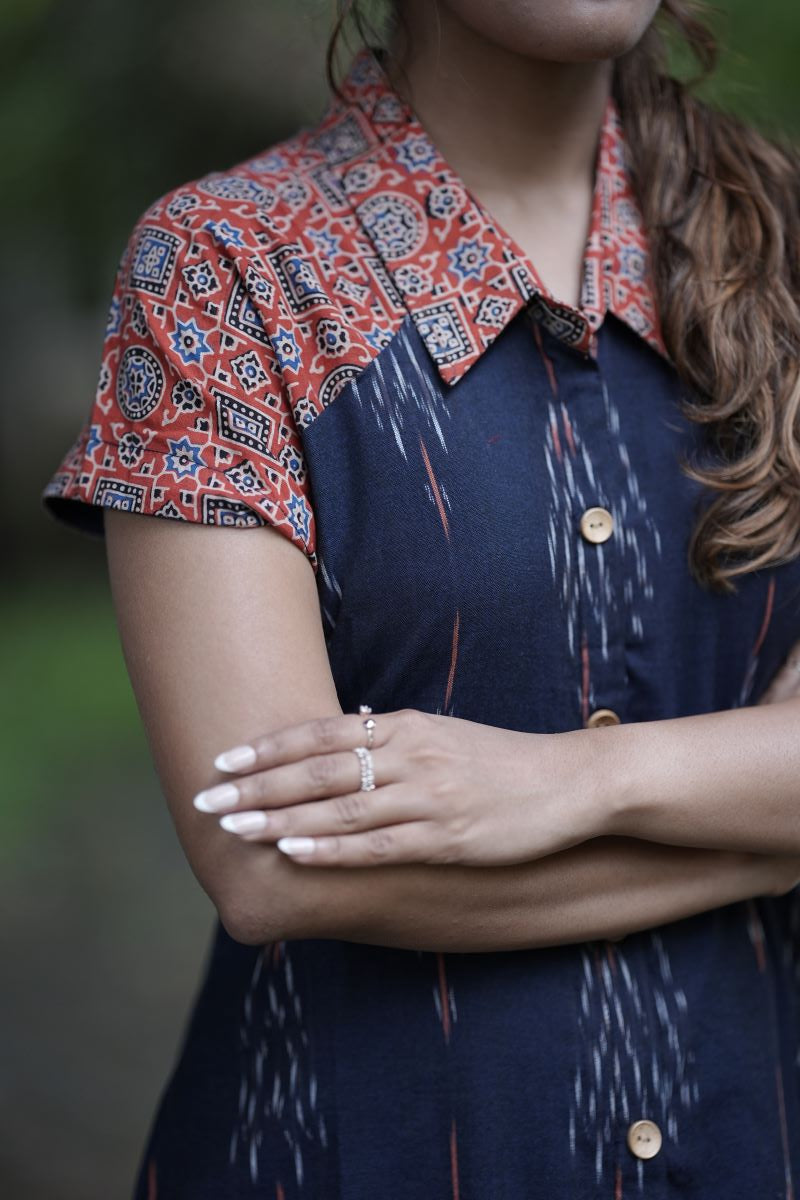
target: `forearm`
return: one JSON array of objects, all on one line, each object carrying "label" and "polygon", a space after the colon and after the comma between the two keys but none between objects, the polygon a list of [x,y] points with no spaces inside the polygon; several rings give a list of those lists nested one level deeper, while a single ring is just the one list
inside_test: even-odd
[{"label": "forearm", "polygon": [[533,862],[498,868],[418,865],[349,869],[316,867],[311,870],[285,860],[269,847],[252,847],[246,884],[240,883],[237,894],[249,896],[248,911],[231,932],[241,940],[253,943],[281,938],[323,937],[412,949],[470,952],[533,948],[599,938],[613,938],[754,896],[787,889],[787,865],[775,857],[667,846],[618,837],[601,837]]},{"label": "forearm", "polygon": [[609,727],[593,732],[609,818],[603,831],[675,845],[772,853],[800,854],[800,699],[794,698],[778,703],[666,720]]}]

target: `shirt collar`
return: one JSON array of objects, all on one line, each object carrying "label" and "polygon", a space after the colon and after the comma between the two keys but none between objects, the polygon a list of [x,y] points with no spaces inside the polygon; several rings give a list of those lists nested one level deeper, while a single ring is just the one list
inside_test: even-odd
[{"label": "shirt collar", "polygon": [[521,309],[527,306],[550,332],[578,350],[595,353],[596,333],[609,310],[669,361],[660,328],[644,223],[629,178],[626,146],[621,118],[613,97],[608,98],[599,140],[590,228],[586,243],[580,307],[559,303],[547,290],[525,253],[495,222],[442,157],[414,113],[392,87],[373,50],[358,52],[340,89],[342,96],[332,98],[313,142],[342,187],[357,220],[414,323],[444,381],[452,385],[464,375]]}]

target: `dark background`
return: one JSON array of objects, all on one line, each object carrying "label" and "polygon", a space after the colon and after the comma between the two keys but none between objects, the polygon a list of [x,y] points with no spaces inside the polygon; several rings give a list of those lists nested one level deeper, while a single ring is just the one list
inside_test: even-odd
[{"label": "dark background", "polygon": [[[118,645],[102,542],[63,528],[42,513],[39,494],[89,412],[99,367],[104,326],[117,260],[136,218],[153,200],[175,185],[242,160],[317,117],[325,98],[324,47],[333,12],[331,0],[179,0],[159,4],[152,0],[5,0],[0,9],[0,225],[4,236],[0,323],[3,338],[2,483],[6,512],[0,606],[2,798],[0,816],[0,1194],[10,1200],[128,1200],[136,1162],[202,969],[214,914],[180,852],[152,766]],[[725,0],[715,22],[727,50],[711,96],[771,131],[800,135],[800,11],[795,0]]]}]

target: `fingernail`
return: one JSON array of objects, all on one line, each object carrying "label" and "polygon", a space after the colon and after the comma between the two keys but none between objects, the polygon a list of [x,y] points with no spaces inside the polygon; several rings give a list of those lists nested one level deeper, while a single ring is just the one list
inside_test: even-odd
[{"label": "fingernail", "polygon": [[236,833],[246,833],[264,829],[268,823],[268,815],[261,811],[247,811],[228,814],[220,819],[220,825],[227,830]]},{"label": "fingernail", "polygon": [[238,803],[239,799],[239,792],[237,787],[229,782],[206,790],[202,791],[193,798],[193,805],[200,811],[212,813],[228,808]]},{"label": "fingernail", "polygon": [[295,854],[300,855],[311,854],[315,847],[315,842],[313,838],[301,837],[282,837],[276,843],[278,849],[287,854],[291,855]]},{"label": "fingernail", "polygon": [[240,771],[255,764],[257,756],[254,747],[247,745],[242,745],[218,754],[214,761],[214,766],[221,771]]}]

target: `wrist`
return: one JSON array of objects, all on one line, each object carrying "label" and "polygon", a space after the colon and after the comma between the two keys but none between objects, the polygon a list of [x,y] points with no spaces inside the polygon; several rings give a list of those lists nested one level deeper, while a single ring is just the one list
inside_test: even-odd
[{"label": "wrist", "polygon": [[[608,743],[601,735],[607,733],[607,728],[595,730],[578,729],[545,735],[549,744],[550,762],[546,774],[567,818],[572,843],[577,843],[618,832],[620,801],[615,788],[613,758]],[[542,760],[539,756],[538,768],[542,771]]]},{"label": "wrist", "polygon": [[643,784],[644,774],[641,768],[641,742],[638,725],[620,725],[577,730],[567,735],[575,738],[574,752],[581,765],[583,792],[587,808],[585,818],[594,831],[588,836],[641,836],[637,831],[641,826],[641,812],[647,791]]}]

